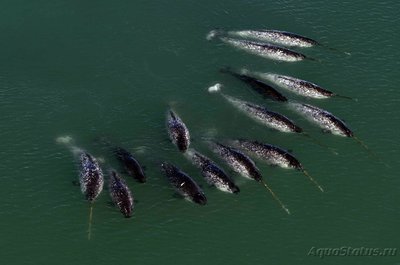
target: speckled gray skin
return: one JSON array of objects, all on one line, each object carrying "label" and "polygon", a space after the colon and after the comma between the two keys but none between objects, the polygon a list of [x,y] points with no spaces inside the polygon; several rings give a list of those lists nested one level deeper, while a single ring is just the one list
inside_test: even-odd
[{"label": "speckled gray skin", "polygon": [[176,145],[179,150],[179,151],[184,152],[189,148],[190,142],[190,136],[189,131],[184,123],[180,118],[174,111],[170,110],[168,111],[167,120],[167,128],[169,136],[172,142]]},{"label": "speckled gray skin", "polygon": [[293,33],[284,31],[274,30],[241,30],[239,31],[229,31],[228,34],[234,36],[245,38],[254,39],[273,43],[291,47],[300,47],[304,48],[313,46],[318,45],[318,42],[312,39]]},{"label": "speckled gray skin", "polygon": [[303,54],[299,53],[289,49],[264,43],[260,43],[251,41],[235,39],[230,38],[226,37],[219,37],[222,41],[235,47],[256,55],[269,59],[281,61],[291,62],[295,62],[303,60],[307,57]]},{"label": "speckled gray skin", "polygon": [[224,160],[230,168],[239,174],[247,178],[255,180],[259,182],[262,181],[262,176],[259,170],[253,161],[246,155],[240,151],[236,149],[222,144],[217,142],[209,142],[210,148]]},{"label": "speckled gray skin", "polygon": [[231,103],[236,107],[241,110],[248,116],[261,123],[269,127],[282,132],[291,133],[301,133],[303,130],[292,121],[285,116],[276,112],[271,111],[264,107],[232,97],[224,94],[222,94],[225,99]]},{"label": "speckled gray skin", "polygon": [[188,157],[196,167],[200,168],[202,174],[208,184],[214,186],[220,190],[225,192],[234,193],[239,193],[239,189],[234,183],[232,179],[214,162],[207,157],[194,150],[189,149],[186,153]]},{"label": "speckled gray skin", "polygon": [[293,93],[306,97],[319,99],[323,99],[330,98],[336,95],[332,92],[323,88],[320,86],[311,82],[292,77],[288,76],[271,73],[256,73],[256,75],[263,79],[266,79]]},{"label": "speckled gray skin", "polygon": [[134,202],[132,194],[129,188],[125,182],[118,174],[115,170],[110,170],[109,174],[110,178],[109,183],[109,189],[110,195],[113,201],[123,215],[127,218],[131,217],[133,212],[134,205],[133,201]]},{"label": "speckled gray skin", "polygon": [[93,156],[83,150],[79,155],[80,163],[80,185],[82,193],[83,193],[88,201],[92,202],[96,199],[103,189],[104,181],[103,173],[97,161]]},{"label": "speckled gray skin", "polygon": [[307,104],[292,102],[289,103],[290,108],[294,109],[294,110],[322,128],[323,129],[335,135],[346,137],[353,137],[353,133],[347,126],[344,122],[329,112],[314,106]]},{"label": "speckled gray skin", "polygon": [[287,151],[279,147],[273,145],[261,143],[256,141],[252,141],[246,140],[240,139],[242,140],[236,140],[232,142],[233,145],[246,151],[264,160],[268,163],[272,165],[276,165],[285,168],[291,168],[303,171],[303,167],[299,161],[292,155]]}]

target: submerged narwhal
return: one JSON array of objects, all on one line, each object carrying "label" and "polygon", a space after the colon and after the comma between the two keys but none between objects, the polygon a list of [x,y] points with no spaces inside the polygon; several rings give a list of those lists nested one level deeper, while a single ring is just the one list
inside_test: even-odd
[{"label": "submerged narwhal", "polygon": [[114,151],[115,154],[118,159],[123,165],[127,173],[138,181],[142,183],[146,183],[146,177],[143,168],[137,159],[127,150],[121,147],[117,147]]},{"label": "submerged narwhal", "polygon": [[236,78],[245,83],[253,90],[259,94],[264,98],[266,98],[270,99],[274,101],[283,102],[287,102],[288,100],[287,98],[274,88],[273,87],[258,79],[244,72],[243,73],[239,73],[234,71],[228,67],[220,70],[221,73],[226,73],[231,75]]}]

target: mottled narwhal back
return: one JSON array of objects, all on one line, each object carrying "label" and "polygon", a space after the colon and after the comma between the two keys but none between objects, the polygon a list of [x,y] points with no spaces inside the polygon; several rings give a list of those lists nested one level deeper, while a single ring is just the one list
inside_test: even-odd
[{"label": "mottled narwhal back", "polygon": [[164,161],[161,165],[162,170],[175,190],[185,198],[196,203],[202,205],[206,205],[207,201],[205,194],[199,186],[192,178],[175,166]]},{"label": "mottled narwhal back", "polygon": [[335,116],[331,113],[327,111],[312,105],[294,102],[290,102],[289,106],[303,116],[319,126],[323,129],[332,133],[333,134],[346,137],[353,137],[353,133],[343,121]]},{"label": "mottled narwhal back", "polygon": [[282,88],[287,90],[298,95],[310,98],[320,99],[324,99],[332,97],[336,95],[332,92],[318,85],[311,82],[290,76],[272,73],[267,73],[253,72],[252,75],[254,76],[258,76],[259,78],[267,80],[281,87]]},{"label": "mottled narwhal back", "polygon": [[210,148],[224,160],[234,171],[247,178],[253,179],[257,181],[262,181],[262,176],[259,170],[255,164],[248,156],[244,154],[240,151],[236,149],[222,144],[217,142],[209,142]]},{"label": "mottled narwhal back", "polygon": [[115,170],[110,170],[109,174],[110,178],[109,183],[109,189],[110,195],[113,201],[123,215],[127,218],[131,217],[133,212],[134,202],[132,194],[129,188],[125,182],[118,174]]},{"label": "mottled narwhal back", "polygon": [[104,181],[103,173],[97,160],[89,153],[79,147],[75,146],[73,138],[70,136],[61,136],[56,138],[56,143],[64,144],[73,154],[78,160],[79,168],[79,177],[80,187],[82,192],[87,200],[92,202],[97,198],[103,189]]},{"label": "mottled narwhal back", "polygon": [[300,162],[292,155],[287,151],[277,146],[269,144],[261,143],[257,141],[253,141],[241,139],[239,140],[232,141],[232,144],[264,160],[268,163],[272,165],[276,165],[285,168],[293,168],[298,170],[302,170],[303,168]]},{"label": "mottled narwhal back", "polygon": [[91,155],[84,151],[79,155],[80,161],[80,185],[82,193],[85,195],[86,199],[90,201],[94,201],[98,196],[101,192],[103,188],[104,180],[103,173],[96,159]]},{"label": "mottled narwhal back", "polygon": [[235,39],[230,38],[226,37],[219,37],[222,41],[232,46],[256,55],[269,59],[288,62],[295,62],[303,60],[307,57],[304,54],[285,48],[273,45],[267,43],[263,43],[245,40]]},{"label": "mottled narwhal back", "polygon": [[298,126],[295,123],[285,116],[279,113],[268,110],[266,107],[260,106],[253,103],[247,102],[224,94],[223,95],[224,98],[233,105],[244,112],[248,116],[261,123],[269,127],[279,131],[289,133],[289,132],[294,133],[301,133],[303,129]]},{"label": "mottled narwhal back", "polygon": [[275,30],[267,30],[249,30],[229,31],[228,34],[232,36],[236,36],[239,37],[252,39],[274,43],[290,47],[311,47],[319,44],[318,42],[310,38],[294,33],[285,31]]},{"label": "mottled narwhal back", "polygon": [[171,141],[176,145],[179,150],[179,151],[184,152],[189,148],[190,142],[190,136],[189,131],[184,123],[180,118],[173,110],[169,110],[167,116],[167,128]]},{"label": "mottled narwhal back", "polygon": [[215,186],[217,188],[222,191],[232,193],[239,193],[240,191],[231,178],[213,161],[207,157],[192,149],[191,149],[186,152],[186,156],[191,160],[194,165],[200,169],[203,176],[209,185]]}]

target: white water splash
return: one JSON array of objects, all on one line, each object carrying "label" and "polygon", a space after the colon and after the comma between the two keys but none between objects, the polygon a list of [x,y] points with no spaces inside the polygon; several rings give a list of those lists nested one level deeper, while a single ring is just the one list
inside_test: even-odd
[{"label": "white water splash", "polygon": [[222,84],[218,83],[214,84],[214,85],[209,87],[208,90],[209,93],[215,93],[220,91],[222,87]]},{"label": "white water splash", "polygon": [[67,135],[68,136],[60,136],[56,138],[56,142],[60,144],[64,144],[68,145],[72,143],[73,142],[73,138],[72,137]]},{"label": "white water splash", "polygon": [[212,30],[206,35],[206,39],[210,41],[211,40],[215,38],[218,34],[218,30]]}]

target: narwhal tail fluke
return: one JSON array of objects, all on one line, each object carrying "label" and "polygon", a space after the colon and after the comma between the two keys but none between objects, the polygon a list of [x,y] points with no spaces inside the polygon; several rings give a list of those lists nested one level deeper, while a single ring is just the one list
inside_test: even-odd
[{"label": "narwhal tail fluke", "polygon": [[93,202],[90,202],[89,212],[88,227],[88,240],[92,239],[91,238],[91,231],[93,216]]},{"label": "narwhal tail fluke", "polygon": [[308,177],[310,180],[310,181],[314,183],[317,188],[322,192],[324,192],[324,190],[317,181],[313,178],[312,177],[307,171],[303,169],[302,171],[304,175]]},{"label": "narwhal tail fluke", "polygon": [[338,153],[330,147],[327,145],[319,141],[307,133],[303,132],[302,134],[310,139],[316,144],[324,148],[325,148],[331,152],[336,155],[338,155]]},{"label": "narwhal tail fluke", "polygon": [[278,197],[266,183],[264,180],[261,180],[261,182],[266,189],[270,192],[272,196],[279,204],[283,210],[285,210],[288,215],[290,215],[290,211],[289,210],[282,202]]}]

